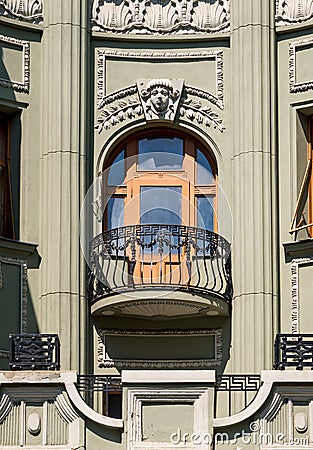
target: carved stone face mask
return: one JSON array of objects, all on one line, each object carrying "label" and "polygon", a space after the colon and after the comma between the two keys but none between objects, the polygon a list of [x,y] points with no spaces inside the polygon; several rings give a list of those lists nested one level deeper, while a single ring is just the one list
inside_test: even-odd
[{"label": "carved stone face mask", "polygon": [[162,113],[163,112],[168,108],[169,102],[169,90],[162,86],[156,86],[152,89],[151,94],[151,103],[153,107],[158,113]]}]

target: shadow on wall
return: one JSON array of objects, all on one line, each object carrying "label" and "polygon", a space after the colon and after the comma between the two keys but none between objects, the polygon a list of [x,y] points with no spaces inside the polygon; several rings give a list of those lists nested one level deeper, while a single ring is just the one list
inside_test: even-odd
[{"label": "shadow on wall", "polygon": [[[11,229],[8,233],[3,231],[5,227],[0,226],[0,330],[0,369],[8,369],[8,334],[25,332],[30,333],[38,333],[38,325],[35,313],[33,298],[27,282],[27,276],[22,263],[26,262],[28,269],[39,269],[41,259],[35,245],[20,242],[20,196],[21,186],[20,181],[21,169],[21,115],[23,111],[20,107],[12,84],[15,80],[11,79],[10,72],[7,68],[7,62],[13,67],[12,56],[17,47],[0,40],[0,122],[1,126],[0,147],[0,159],[2,163],[0,169],[0,208],[0,221],[8,223]],[[17,68],[23,69],[19,65],[21,60],[17,62]],[[4,49],[7,54],[4,58]]]}]

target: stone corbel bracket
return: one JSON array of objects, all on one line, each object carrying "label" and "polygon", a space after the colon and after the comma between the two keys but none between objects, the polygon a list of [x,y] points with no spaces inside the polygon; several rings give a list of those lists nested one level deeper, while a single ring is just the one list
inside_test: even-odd
[{"label": "stone corbel bracket", "polygon": [[37,24],[41,24],[43,21],[43,5],[42,0],[24,0],[20,1],[12,0],[0,0],[0,15],[15,19],[32,23]]},{"label": "stone corbel bracket", "polygon": [[276,14],[275,18],[276,22],[276,26],[279,27],[304,23],[313,19],[313,0],[276,0]]}]

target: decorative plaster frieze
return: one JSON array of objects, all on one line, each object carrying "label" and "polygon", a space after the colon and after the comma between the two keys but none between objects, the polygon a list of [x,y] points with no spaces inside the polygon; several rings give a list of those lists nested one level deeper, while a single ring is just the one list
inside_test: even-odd
[{"label": "decorative plaster frieze", "polygon": [[290,91],[291,93],[302,92],[313,89],[313,80],[311,80],[300,82],[296,82],[296,71],[297,59],[296,54],[297,50],[303,47],[312,46],[313,50],[313,38],[307,38],[309,39],[304,39],[294,42],[289,43],[289,79]]},{"label": "decorative plaster frieze", "polygon": [[292,260],[291,269],[291,282],[292,292],[291,290],[292,298],[291,312],[292,326],[292,333],[297,334],[300,332],[299,315],[299,266],[307,264],[313,264],[313,256],[308,258],[299,258]]},{"label": "decorative plaster frieze", "polygon": [[[13,257],[0,256],[0,267],[1,263],[6,264],[19,265],[21,272],[20,280],[21,286],[21,300],[20,298],[21,304],[21,333],[27,333],[27,265],[26,260],[21,259]],[[2,276],[2,289],[5,285],[5,281]],[[0,281],[1,284],[1,278]]]},{"label": "decorative plaster frieze", "polygon": [[308,91],[313,89],[313,80],[311,80],[300,82],[296,82],[296,70],[297,60],[296,51],[302,47],[311,46],[313,47],[313,38],[307,38],[309,39],[304,39],[294,42],[289,43],[289,80],[290,92],[293,93]]},{"label": "decorative plaster frieze", "polygon": [[152,60],[158,60],[162,61],[171,60],[193,60],[214,59],[216,66],[216,70],[215,74],[216,82],[216,95],[197,88],[189,86],[185,86],[185,92],[190,95],[209,101],[220,109],[224,109],[223,97],[224,99],[224,72],[223,51],[219,50],[211,51],[212,50],[202,51],[179,52],[167,51],[151,51],[147,52],[143,51],[107,50],[98,49],[97,54],[97,72],[98,76],[97,83],[97,107],[100,109],[116,100],[121,100],[128,96],[133,95],[137,93],[137,86],[133,85],[107,95],[105,89],[106,67],[106,62],[107,58],[119,59]]},{"label": "decorative plaster frieze", "polygon": [[2,42],[5,44],[9,44],[21,48],[23,53],[23,60],[22,65],[23,71],[22,80],[18,81],[2,78],[0,78],[0,86],[8,88],[11,88],[16,91],[20,92],[29,93],[30,81],[30,42],[14,38],[8,36],[0,35],[0,47]]},{"label": "decorative plaster frieze", "polygon": [[276,25],[279,27],[293,24],[297,24],[305,22],[313,18],[313,0],[276,0]]},{"label": "decorative plaster frieze", "polygon": [[[166,369],[197,368],[201,369],[220,365],[222,360],[222,331],[219,327],[218,329],[189,329],[183,330],[179,329],[173,330],[135,330],[113,329],[97,329],[98,357],[98,367],[103,368],[122,367],[148,369]],[[208,336],[215,336],[215,353],[214,358],[206,359],[160,360],[153,360],[111,359],[106,352],[106,337],[111,335],[122,336],[139,336],[143,337],[160,336]]]},{"label": "decorative plaster frieze", "polygon": [[92,31],[98,31],[129,34],[159,34],[157,35],[207,33],[222,32],[227,31],[230,27],[230,0],[200,0],[196,1],[190,0],[131,0],[127,2],[122,2],[119,0],[91,0],[92,4]]},{"label": "decorative plaster frieze", "polygon": [[0,15],[6,16],[12,18],[37,24],[43,23],[43,4],[42,0],[0,0]]}]

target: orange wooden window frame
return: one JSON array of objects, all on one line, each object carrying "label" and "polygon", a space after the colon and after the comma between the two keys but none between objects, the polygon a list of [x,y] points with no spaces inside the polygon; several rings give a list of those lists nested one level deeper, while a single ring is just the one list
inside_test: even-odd
[{"label": "orange wooden window frame", "polygon": [[[217,174],[216,165],[210,153],[197,141],[189,136],[182,133],[165,130],[154,131],[138,133],[122,143],[116,149],[107,160],[104,166],[103,198],[107,201],[109,197],[125,197],[125,225],[136,224],[140,216],[140,207],[139,202],[140,186],[175,186],[182,185],[183,198],[188,199],[190,206],[188,210],[183,205],[182,220],[183,224],[191,226],[197,226],[196,207],[196,198],[199,196],[209,196],[214,197],[214,231],[218,232],[217,209]],[[139,170],[138,165],[138,143],[140,139],[146,138],[161,137],[177,137],[183,139],[183,168],[180,170],[157,170],[153,171]],[[206,157],[212,169],[215,183],[206,185],[196,185],[196,153],[197,149],[201,150]],[[124,166],[125,174],[125,184],[122,186],[107,186],[108,169],[118,154],[124,150],[125,152]],[[107,223],[107,208],[105,208],[103,220],[103,229],[106,229]],[[127,205],[132,205],[128,209]],[[134,201],[135,198],[139,199]]]}]

